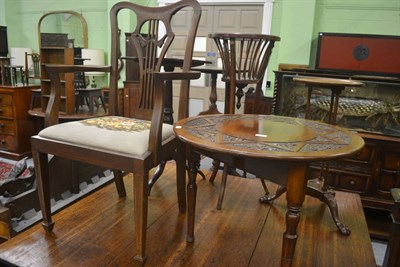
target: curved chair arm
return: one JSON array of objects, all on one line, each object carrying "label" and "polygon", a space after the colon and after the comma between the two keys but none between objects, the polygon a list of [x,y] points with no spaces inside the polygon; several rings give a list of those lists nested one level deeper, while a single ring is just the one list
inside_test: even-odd
[{"label": "curved chair arm", "polygon": [[161,155],[158,153],[160,150],[162,138],[162,130],[164,110],[164,105],[165,85],[165,81],[172,80],[192,80],[200,78],[201,73],[197,71],[186,71],[184,72],[160,72],[154,73],[154,80],[155,86],[154,95],[154,106],[150,131],[149,142],[149,149],[153,154],[153,160],[157,161]]},{"label": "curved chair arm", "polygon": [[111,72],[111,66],[100,66],[78,65],[74,65],[52,64],[46,64],[45,67],[48,73],[49,78],[51,83],[51,87],[50,96],[48,104],[46,108],[44,126],[47,127],[58,123],[59,117],[59,109],[61,94],[61,84],[60,73],[67,73],[86,72],[90,71],[105,72]]}]

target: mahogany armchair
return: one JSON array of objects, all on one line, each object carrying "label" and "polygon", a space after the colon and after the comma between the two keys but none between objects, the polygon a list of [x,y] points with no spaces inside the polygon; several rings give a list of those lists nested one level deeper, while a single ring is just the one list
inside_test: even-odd
[{"label": "mahogany armchair", "polygon": [[[184,213],[186,208],[185,193],[185,151],[183,145],[174,134],[172,125],[163,123],[164,85],[166,80],[181,80],[178,119],[186,117],[188,113],[190,79],[198,79],[201,73],[190,71],[194,42],[202,9],[196,0],[183,0],[164,7],[147,7],[128,2],[121,2],[114,5],[110,10],[111,32],[111,66],[53,65],[46,66],[52,84],[50,100],[46,110],[45,127],[38,135],[32,137],[32,151],[37,178],[39,198],[43,217],[43,226],[47,232],[52,232],[54,224],[51,214],[49,183],[57,177],[49,177],[48,164],[48,154],[109,168],[113,171],[119,198],[126,195],[123,179],[123,171],[133,173],[134,187],[134,207],[135,241],[135,260],[146,261],[146,238],[148,203],[148,185],[149,171],[165,160],[175,159],[176,163],[177,187],[179,211]],[[89,119],[58,124],[61,85],[60,78],[64,73],[94,71],[110,72],[109,101],[109,115]],[[132,12],[137,17],[131,37],[137,51],[137,59],[140,69],[140,77],[135,93],[136,100],[134,116],[129,118],[117,116],[118,106],[118,81],[121,56],[118,17],[122,10]],[[184,52],[182,72],[159,72],[167,52],[174,40],[175,35],[171,26],[171,20],[182,8],[188,8],[191,15]],[[159,31],[163,26],[166,32],[160,36]]]},{"label": "mahogany armchair", "polygon": [[[29,79],[40,79],[40,54],[36,53],[31,53],[25,52],[25,72],[24,72],[26,84],[29,85]],[[28,64],[31,63],[31,66]]]},{"label": "mahogany armchair", "polygon": [[[35,79],[40,80],[41,78],[40,65],[40,54],[36,53],[31,53],[25,52],[25,69],[24,73],[25,79],[26,84],[29,85],[29,80],[31,79]],[[41,105],[41,90],[40,88],[38,89],[31,89],[32,93],[30,107],[31,111],[34,108],[42,106]],[[31,67],[30,65],[31,62]]]},{"label": "mahogany armchair", "polygon": [[[240,108],[240,101],[244,94],[243,90],[246,86],[256,84],[255,99],[255,103],[260,102],[263,96],[262,87],[264,77],[275,42],[280,41],[280,37],[271,35],[257,34],[227,33],[214,33],[209,35],[215,42],[221,57],[223,65],[223,71],[222,80],[227,83],[225,102],[225,113],[235,114],[235,95],[237,98],[236,108]],[[221,183],[221,188],[219,192],[219,197],[217,205],[217,209],[221,209],[225,190],[229,167],[225,163]],[[210,178],[210,182],[214,181],[220,162],[214,162],[213,171]],[[251,113],[256,114],[260,112],[259,105],[253,105],[254,109]],[[265,190],[268,191],[263,179],[260,179]]]}]

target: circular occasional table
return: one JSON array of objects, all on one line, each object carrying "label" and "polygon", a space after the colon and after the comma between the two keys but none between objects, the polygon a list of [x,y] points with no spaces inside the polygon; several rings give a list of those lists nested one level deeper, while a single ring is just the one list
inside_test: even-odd
[{"label": "circular occasional table", "polygon": [[331,90],[331,95],[329,107],[328,119],[328,123],[335,125],[336,124],[336,120],[339,103],[339,97],[342,91],[347,87],[359,87],[363,85],[363,83],[358,81],[343,79],[332,78],[318,77],[296,77],[292,80],[299,83],[304,83],[308,87],[308,91],[306,109],[305,118],[308,118],[310,115],[310,106],[312,91],[314,87],[326,88]]},{"label": "circular occasional table", "polygon": [[178,121],[174,128],[177,135],[187,146],[189,154],[188,165],[189,172],[188,195],[188,225],[187,242],[194,242],[194,228],[196,197],[196,178],[201,154],[212,157],[227,164],[250,172],[261,178],[265,178],[287,187],[287,201],[286,230],[283,236],[281,266],[290,266],[293,258],[297,237],[297,225],[300,219],[300,210],[306,194],[307,180],[306,174],[309,163],[317,161],[324,161],[347,157],[359,151],[364,145],[364,141],[359,135],[336,126],[314,121],[302,119],[269,115],[217,114],[215,115],[206,115],[188,118]]}]

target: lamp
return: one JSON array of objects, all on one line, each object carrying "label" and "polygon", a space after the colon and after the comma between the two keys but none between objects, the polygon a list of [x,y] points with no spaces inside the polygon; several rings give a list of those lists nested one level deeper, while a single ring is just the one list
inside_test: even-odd
[{"label": "lamp", "polygon": [[[104,50],[102,49],[82,49],[81,54],[82,59],[85,59],[83,63],[85,65],[104,65]],[[92,80],[91,85],[92,89],[97,87],[97,85],[95,81],[95,76],[103,76],[105,72],[86,72],[87,75],[92,76]]]},{"label": "lamp", "polygon": [[[29,54],[33,53],[31,48],[26,48],[12,47],[10,50],[10,64],[14,66],[23,66],[24,71],[26,71],[25,68],[25,52],[27,52]],[[28,58],[28,72],[29,70],[29,69],[32,65],[32,59],[30,58]]]}]

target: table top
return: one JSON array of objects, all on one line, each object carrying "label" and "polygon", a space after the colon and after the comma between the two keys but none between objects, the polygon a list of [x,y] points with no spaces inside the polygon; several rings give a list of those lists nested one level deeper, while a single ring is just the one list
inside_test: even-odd
[{"label": "table top", "polygon": [[223,72],[223,69],[210,64],[204,64],[206,65],[197,66],[192,68],[192,70],[199,71],[205,73],[216,73],[218,74]]},{"label": "table top", "polygon": [[[163,66],[180,67],[182,67],[184,59],[180,58],[164,58],[163,62]],[[192,59],[192,67],[199,66],[200,66],[204,64],[208,64],[212,63],[210,61],[202,60]],[[138,61],[138,57],[136,56],[126,56],[121,58],[121,59],[132,60],[137,62]]]},{"label": "table top", "polygon": [[176,123],[174,129],[179,138],[193,147],[213,152],[250,157],[292,161],[315,161],[328,160],[348,156],[360,150],[364,145],[364,141],[358,134],[339,127],[319,122],[297,118],[268,115],[238,114],[231,115],[227,114],[218,114],[193,117],[181,120]]},{"label": "table top", "polygon": [[340,86],[338,87],[354,86],[358,87],[363,85],[363,83],[358,81],[351,80],[345,79],[330,78],[320,77],[294,77],[293,80],[299,82],[304,82],[302,83],[318,86]]}]

